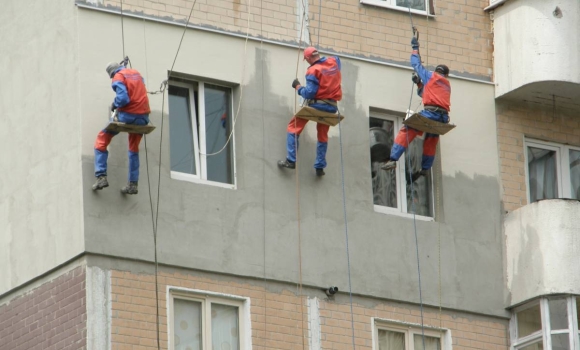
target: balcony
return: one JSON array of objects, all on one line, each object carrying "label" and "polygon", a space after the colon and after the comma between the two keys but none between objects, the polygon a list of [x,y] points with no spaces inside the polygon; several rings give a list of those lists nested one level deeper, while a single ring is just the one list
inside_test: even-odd
[{"label": "balcony", "polygon": [[508,302],[511,307],[537,296],[562,293],[567,294],[580,294],[580,233],[580,200],[554,199],[552,200],[543,200],[527,205],[508,214],[504,222],[504,230],[506,237],[506,274],[509,297]]},{"label": "balcony", "polygon": [[559,107],[580,111],[580,1],[576,0],[492,0],[486,10],[493,10],[494,28],[494,56],[496,91],[496,98],[501,98],[538,103],[551,106],[556,102]]}]

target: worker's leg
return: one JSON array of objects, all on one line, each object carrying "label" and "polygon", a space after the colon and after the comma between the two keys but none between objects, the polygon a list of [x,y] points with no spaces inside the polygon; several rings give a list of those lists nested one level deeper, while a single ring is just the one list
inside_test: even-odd
[{"label": "worker's leg", "polygon": [[299,138],[300,133],[302,132],[308,120],[302,119],[303,118],[298,118],[294,116],[288,124],[287,131],[287,159],[289,162],[296,163],[296,154],[298,146]]},{"label": "worker's leg", "polygon": [[327,167],[326,156],[328,141],[328,137],[329,125],[322,124],[317,122],[317,149],[316,160],[313,168],[320,169]]},{"label": "worker's leg", "polygon": [[413,141],[416,136],[421,136],[424,132],[408,127],[406,125],[401,128],[396,137],[393,145],[391,149],[391,153],[390,158],[393,161],[398,161],[401,156],[405,151],[410,143]]},{"label": "worker's leg", "polygon": [[129,149],[128,153],[129,163],[129,167],[128,182],[137,182],[139,178],[139,169],[140,165],[139,156],[139,145],[143,135],[141,134],[137,134],[129,133]]},{"label": "worker's leg", "polygon": [[114,136],[119,133],[110,132],[103,130],[99,132],[94,145],[94,151],[95,157],[94,161],[95,175],[96,177],[105,176],[107,175],[107,168],[108,152],[107,148],[111,141]]},{"label": "worker's leg", "polygon": [[431,168],[433,164],[435,157],[436,152],[437,144],[439,140],[439,135],[427,133],[423,145],[422,168],[423,170],[427,170]]}]

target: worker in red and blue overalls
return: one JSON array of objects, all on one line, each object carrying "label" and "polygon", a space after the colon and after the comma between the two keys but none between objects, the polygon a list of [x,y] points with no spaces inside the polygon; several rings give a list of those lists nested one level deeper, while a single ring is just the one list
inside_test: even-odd
[{"label": "worker in red and blue overalls", "polygon": [[[419,42],[415,36],[411,42],[412,47],[411,64],[416,74],[413,76],[413,80],[418,86],[418,93],[422,98],[424,109],[418,113],[429,119],[443,123],[449,123],[450,96],[451,90],[448,78],[449,72],[449,68],[445,65],[438,65],[434,72],[428,70],[423,67],[419,53]],[[380,167],[385,170],[391,170],[396,168],[396,163],[416,136],[422,136],[424,132],[404,125],[400,130],[396,137],[393,145],[391,149],[390,160]],[[419,177],[427,175],[434,162],[439,135],[436,134],[426,133],[423,145],[422,167],[421,171],[412,175],[412,181],[416,181]]]},{"label": "worker in red and blue overalls", "polygon": [[[112,79],[112,88],[116,94],[115,98],[110,108],[112,112],[117,110],[117,115],[118,121],[128,124],[141,125],[147,125],[149,122],[150,107],[144,80],[140,73],[136,70],[127,68],[123,65],[116,63],[110,63],[106,69],[107,73]],[[119,133],[102,130],[98,135],[94,145],[95,159],[95,175],[97,179],[96,183],[92,186],[92,190],[99,190],[109,186],[107,179],[107,165],[108,153],[107,148],[113,137]],[[138,194],[139,165],[139,145],[143,134],[129,133],[129,148],[128,155],[129,161],[128,184],[121,189],[122,194]]]},{"label": "worker in red and blue overalls", "polygon": [[[337,102],[342,99],[341,80],[341,63],[339,57],[335,56],[331,57],[321,57],[318,52],[314,47],[309,47],[304,50],[304,58],[310,65],[306,73],[306,86],[302,86],[297,78],[293,81],[292,86],[300,96],[307,100],[307,105],[318,110],[331,113],[338,113]],[[300,135],[308,121],[308,120],[294,116],[287,125],[287,159],[278,161],[278,166],[284,168],[295,169],[296,155]],[[317,147],[316,158],[314,166],[317,176],[325,176],[324,169],[327,166],[326,159],[329,125],[317,123]]]}]

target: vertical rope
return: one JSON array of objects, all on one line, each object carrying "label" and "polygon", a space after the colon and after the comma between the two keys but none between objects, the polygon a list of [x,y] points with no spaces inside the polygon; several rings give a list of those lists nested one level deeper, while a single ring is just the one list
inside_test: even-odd
[{"label": "vertical rope", "polygon": [[347,263],[348,273],[349,295],[350,304],[351,320],[352,342],[352,346],[353,350],[355,349],[355,341],[354,318],[352,292],[351,274],[350,259],[349,247],[348,228],[347,213],[346,206],[345,183],[344,168],[343,149],[341,123],[339,123],[339,138],[340,150],[341,168],[342,188],[343,210],[344,219],[345,235],[346,243]]},{"label": "vertical rope", "polygon": [[[298,136],[296,133],[294,138],[296,158],[295,166],[296,186],[296,201],[297,215],[298,237],[299,270],[299,282],[298,291],[301,307],[301,318],[302,340],[302,348],[305,349],[304,316],[304,302],[302,299],[302,261],[301,238],[301,223],[300,200],[299,162],[298,161]],[[303,8],[302,19],[300,29],[298,50],[297,51],[296,77],[298,76],[298,72],[300,60],[300,53],[303,41],[302,38],[305,16],[306,16],[304,0],[302,2]],[[296,116],[297,95],[295,92],[294,97],[294,125],[296,131]]]},{"label": "vertical rope", "polygon": [[123,0],[120,0],[120,12],[121,18],[122,36],[122,44],[123,58],[126,57],[125,54],[125,49],[124,30],[124,22],[123,17],[124,19],[123,12]]},{"label": "vertical rope", "polygon": [[319,51],[320,49],[320,40],[321,22],[321,14],[322,4],[322,0],[319,0],[319,7],[318,22],[317,35],[317,39],[316,46]]},{"label": "vertical rope", "polygon": [[264,303],[263,307],[264,313],[264,344],[267,344],[268,332],[266,328],[267,324],[267,269],[266,249],[267,245],[266,230],[266,165],[265,161],[266,157],[266,140],[265,119],[264,112],[265,104],[264,93],[265,89],[264,84],[264,64],[263,37],[263,0],[260,0],[260,39],[261,83],[261,113],[262,125],[263,147],[263,165],[262,170],[263,194],[263,245],[264,249],[263,256],[263,273],[264,295]]}]

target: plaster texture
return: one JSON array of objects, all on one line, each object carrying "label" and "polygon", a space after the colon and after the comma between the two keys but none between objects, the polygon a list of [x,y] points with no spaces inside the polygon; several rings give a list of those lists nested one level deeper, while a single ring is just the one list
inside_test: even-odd
[{"label": "plaster texture", "polygon": [[[234,111],[242,94],[242,103],[235,134],[236,190],[170,179],[169,168],[169,132],[166,118],[161,147],[161,180],[157,242],[159,263],[194,269],[294,283],[299,281],[299,244],[301,244],[302,282],[306,285],[324,287],[335,285],[342,291],[348,291],[348,276],[341,173],[340,142],[343,150],[350,261],[353,293],[415,303],[419,302],[417,266],[413,219],[373,211],[369,156],[369,108],[405,112],[409,99],[410,71],[343,58],[343,100],[339,105],[347,118],[330,132],[327,175],[322,179],[314,177],[315,125],[310,123],[301,138],[298,170],[280,171],[275,162],[285,156],[286,126],[293,113],[295,97],[290,85],[295,76],[297,53],[295,49],[263,43],[249,42],[245,51],[243,39],[192,30],[187,30],[175,67],[176,72],[239,83],[243,89],[235,88]],[[440,195],[446,218],[444,222],[417,221],[424,303],[439,306],[439,280],[443,307],[505,317],[499,201],[500,197],[493,86],[453,79],[452,120],[460,126],[441,141],[443,178]],[[106,122],[108,105],[113,97],[104,69],[107,62],[121,59],[122,53],[119,16],[79,9],[80,60],[84,210],[84,233],[88,252],[148,261],[154,258],[152,226],[145,162],[145,142],[141,144],[141,175],[139,196],[123,197],[117,190],[126,180],[126,135],[117,136],[110,146],[109,181],[112,187],[95,194],[89,189],[93,180],[93,142],[98,131]],[[143,73],[152,91],[167,77],[183,29],[175,26],[125,18],[125,50],[135,67]],[[153,203],[157,200],[157,190],[162,96],[151,97],[151,120],[159,128],[147,137],[148,157]],[[305,63],[299,60],[298,78],[304,81]],[[300,206],[300,223],[296,220],[298,201]],[[413,107],[419,103],[418,97],[413,98]],[[168,112],[165,100],[164,119]]]},{"label": "plaster texture", "polygon": [[511,0],[494,10],[494,42],[496,97],[507,97],[530,100],[539,103],[552,103],[552,95],[562,96],[576,103],[575,109],[580,110],[580,105],[577,101],[580,96],[580,4],[577,0]]},{"label": "plaster texture", "polygon": [[507,280],[507,286],[509,293],[509,306],[514,306],[530,299],[543,295],[563,293],[568,294],[580,294],[580,265],[576,263],[580,254],[580,239],[577,234],[580,230],[580,202],[575,200],[553,199],[555,200],[544,200],[527,205],[510,213],[505,219],[504,226],[506,238]]},{"label": "plaster texture", "polygon": [[83,251],[84,242],[82,213],[80,133],[80,103],[78,85],[78,61],[77,10],[70,0],[40,1],[31,2],[15,0],[3,1],[0,13],[0,39],[3,53],[0,57],[0,79],[2,86],[0,105],[2,116],[0,131],[0,146],[2,153],[0,160],[0,264],[0,295],[66,261]]}]

